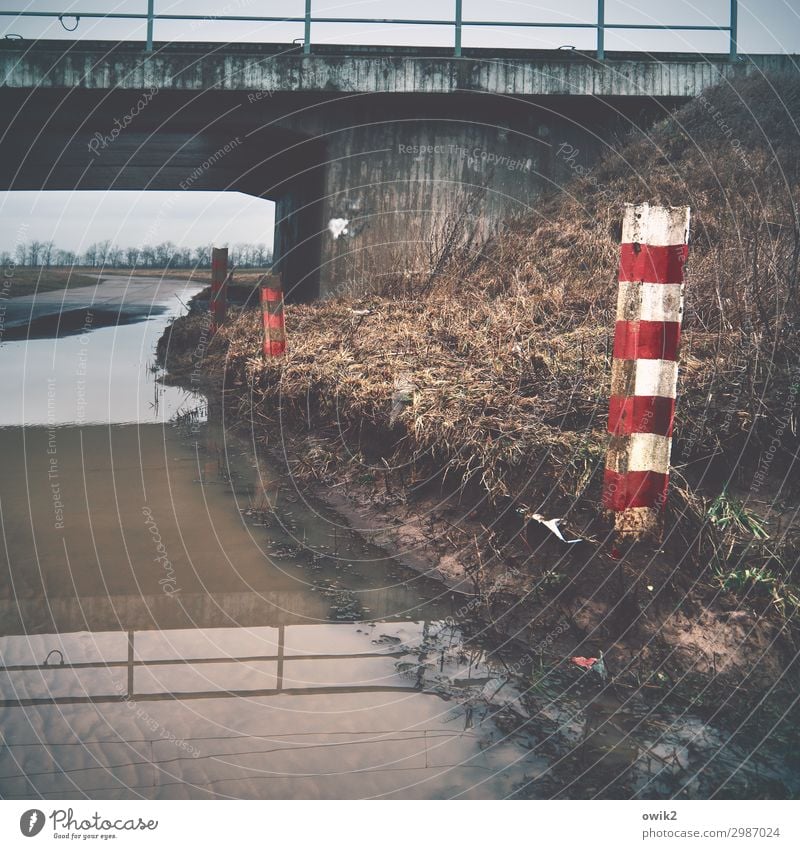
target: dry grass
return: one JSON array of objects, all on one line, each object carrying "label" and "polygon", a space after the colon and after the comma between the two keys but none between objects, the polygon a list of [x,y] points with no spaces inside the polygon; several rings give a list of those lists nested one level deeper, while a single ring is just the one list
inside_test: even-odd
[{"label": "dry grass", "polygon": [[[800,87],[794,79],[742,79],[686,106],[642,137],[629,139],[584,176],[544,202],[531,219],[512,222],[479,254],[461,255],[417,281],[404,280],[393,295],[286,307],[289,353],[280,362],[266,363],[260,357],[261,315],[245,310],[223,330],[209,350],[209,365],[224,371],[226,388],[244,418],[267,422],[280,415],[307,428],[324,429],[352,452],[367,455],[414,478],[439,473],[456,486],[477,485],[495,503],[512,498],[520,509],[558,515],[582,508],[596,512],[603,463],[620,219],[623,203],[633,201],[692,206],[692,233],[674,454],[673,508],[688,509],[679,521],[695,523],[685,537],[690,542],[711,501],[729,484],[749,488],[767,447],[774,444],[777,459],[769,476],[787,471],[798,449],[796,387],[800,385],[797,288],[800,236],[796,206],[800,193],[797,120],[800,115]],[[392,417],[396,390],[413,385],[413,403]],[[783,486],[781,497],[797,495]]]}]

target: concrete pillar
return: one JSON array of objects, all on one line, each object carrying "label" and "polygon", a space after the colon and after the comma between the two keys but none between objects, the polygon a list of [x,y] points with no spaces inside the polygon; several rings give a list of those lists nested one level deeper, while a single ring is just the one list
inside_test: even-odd
[{"label": "concrete pillar", "polygon": [[407,274],[423,281],[459,248],[482,245],[505,220],[528,213],[544,184],[550,157],[549,128],[535,126],[532,132],[513,132],[508,127],[437,120],[393,122],[381,120],[329,135],[327,147],[327,162],[319,214],[321,218],[320,296],[333,297],[380,290],[388,283]]}]

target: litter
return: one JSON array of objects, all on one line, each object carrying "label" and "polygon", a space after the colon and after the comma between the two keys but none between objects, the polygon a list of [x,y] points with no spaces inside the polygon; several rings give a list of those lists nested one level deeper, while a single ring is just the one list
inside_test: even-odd
[{"label": "litter", "polygon": [[559,524],[562,519],[546,519],[543,515],[536,513],[528,514],[528,517],[536,521],[548,529],[559,539],[567,544],[572,544],[582,542],[582,538],[571,539],[569,540],[565,538],[559,527]]}]

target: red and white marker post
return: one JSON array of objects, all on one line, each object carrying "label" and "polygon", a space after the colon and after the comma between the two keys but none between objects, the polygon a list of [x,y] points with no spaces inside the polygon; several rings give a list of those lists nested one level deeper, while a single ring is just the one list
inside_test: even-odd
[{"label": "red and white marker post", "polygon": [[610,438],[604,480],[603,507],[615,512],[615,528],[620,538],[660,540],[668,482],[678,369],[677,361],[683,306],[683,268],[687,257],[690,211],[688,207],[656,207],[628,204],[624,213],[619,272],[619,288],[612,370],[608,428]]},{"label": "red and white marker post", "polygon": [[228,267],[228,248],[212,248],[212,277],[210,307],[211,317],[210,331],[213,335],[225,321],[227,309],[226,310]]},{"label": "red and white marker post", "polygon": [[260,287],[260,300],[263,318],[263,357],[267,359],[284,355],[286,348],[286,338],[284,317],[282,284],[280,275],[265,275]]}]

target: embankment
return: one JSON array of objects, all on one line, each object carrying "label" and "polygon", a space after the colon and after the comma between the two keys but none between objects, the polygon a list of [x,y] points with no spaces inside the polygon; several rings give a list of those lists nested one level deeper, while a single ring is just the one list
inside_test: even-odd
[{"label": "embankment", "polygon": [[[535,643],[565,620],[570,627],[557,635],[560,651],[589,656],[604,652],[617,677],[656,687],[695,679],[737,694],[737,709],[745,710],[766,684],[796,679],[796,625],[800,592],[794,572],[799,550],[797,474],[800,351],[798,302],[800,162],[800,87],[791,79],[744,78],[695,100],[645,133],[625,138],[592,169],[575,167],[575,176],[527,219],[513,222],[478,253],[453,255],[423,279],[402,279],[367,297],[286,307],[289,353],[279,361],[265,363],[260,356],[261,316],[257,310],[233,311],[229,322],[207,346],[202,315],[178,319],[161,340],[158,353],[177,381],[200,368],[210,392],[222,392],[228,413],[265,445],[282,447],[299,482],[334,490],[364,522],[380,523],[387,547],[410,552],[474,593],[476,614],[504,633]],[[622,205],[630,201],[692,206],[693,218],[672,475],[663,546],[655,551],[631,549],[618,561],[608,556],[609,525],[599,509],[616,292],[616,266]],[[561,517],[564,536],[584,541],[567,545],[536,517]]]}]

